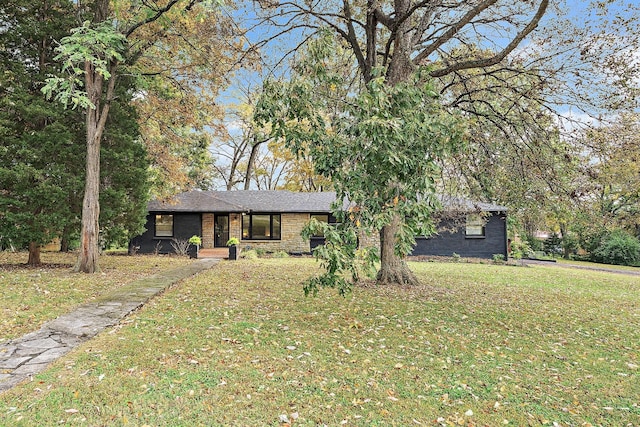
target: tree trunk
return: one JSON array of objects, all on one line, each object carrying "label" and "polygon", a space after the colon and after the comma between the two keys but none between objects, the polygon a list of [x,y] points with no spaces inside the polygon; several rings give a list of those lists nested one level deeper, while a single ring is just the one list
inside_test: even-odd
[{"label": "tree trunk", "polygon": [[70,229],[69,225],[65,225],[61,236],[60,247],[60,252],[64,253],[69,252],[70,242]]},{"label": "tree trunk", "polygon": [[87,109],[87,115],[86,119],[87,129],[87,150],[86,169],[85,188],[82,211],[80,252],[77,264],[75,270],[79,272],[92,273],[99,271],[99,201],[100,155],[100,136],[97,127],[98,122],[97,118],[99,109]]},{"label": "tree trunk", "polygon": [[399,256],[395,253],[395,249],[396,235],[400,226],[400,217],[394,216],[393,220],[380,231],[380,244],[381,266],[377,274],[377,283],[381,285],[390,285],[394,284],[407,285],[419,285],[420,281],[409,268],[404,259]]},{"label": "tree trunk", "polygon": [[39,266],[42,264],[41,259],[41,249],[40,245],[34,242],[30,242],[29,245],[29,256],[27,264],[31,266]]},{"label": "tree trunk", "polygon": [[562,238],[563,258],[569,260],[571,257],[570,248],[568,244],[567,243],[567,227],[565,223],[564,222],[560,222],[560,232],[562,236]]},{"label": "tree trunk", "polygon": [[[383,228],[380,233],[380,257],[381,265],[377,275],[377,283],[381,285],[397,284],[402,285],[419,285],[420,281],[409,268],[404,259],[395,253],[395,244],[397,240],[397,234],[403,219],[396,214],[390,223]],[[385,83],[390,86],[394,86],[407,80],[415,70],[409,54],[411,52],[410,19],[398,23],[395,33],[393,55],[390,62]],[[411,2],[406,0],[394,0],[394,11],[398,17],[408,13]]]},{"label": "tree trunk", "polygon": [[247,164],[247,168],[244,185],[244,190],[250,190],[251,175],[252,177],[256,155],[257,157],[258,148],[261,142],[255,142],[253,143],[249,159]]}]

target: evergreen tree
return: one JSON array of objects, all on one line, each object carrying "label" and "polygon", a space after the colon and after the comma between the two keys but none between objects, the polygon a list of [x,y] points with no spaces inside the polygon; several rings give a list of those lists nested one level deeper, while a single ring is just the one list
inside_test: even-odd
[{"label": "evergreen tree", "polygon": [[[59,66],[54,60],[55,41],[65,36],[76,23],[68,13],[73,4],[66,0],[37,4],[21,0],[15,0],[0,8],[0,21],[6,30],[0,33],[0,64],[4,71],[0,76],[0,248],[29,248],[29,264],[40,264],[39,247],[60,236],[62,250],[68,250],[71,241],[79,239],[86,155],[84,143],[85,122],[81,111],[63,109],[60,104],[46,100],[40,90],[46,78],[55,73]],[[147,173],[149,164],[145,148],[140,142],[136,113],[130,102],[134,90],[133,81],[123,79],[104,140],[100,185],[103,190],[103,211],[100,216],[103,227],[102,245],[124,244],[132,235],[140,232],[145,218],[149,190]]]},{"label": "evergreen tree", "polygon": [[60,235],[72,216],[69,197],[82,189],[82,169],[75,142],[82,131],[81,117],[77,111],[64,111],[55,103],[46,101],[40,90],[46,76],[54,72],[54,41],[60,39],[75,24],[67,12],[72,3],[67,0],[57,0],[43,3],[24,0],[11,0],[0,7],[0,67],[3,71],[0,78],[0,246],[20,248],[29,247],[29,264],[36,265],[40,263],[39,246]]}]

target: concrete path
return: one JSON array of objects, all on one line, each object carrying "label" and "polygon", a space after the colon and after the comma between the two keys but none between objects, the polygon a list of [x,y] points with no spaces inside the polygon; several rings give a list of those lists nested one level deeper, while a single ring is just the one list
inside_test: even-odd
[{"label": "concrete path", "polygon": [[130,283],[89,303],[81,305],[73,311],[45,324],[41,329],[8,342],[0,343],[0,393],[44,370],[50,363],[67,353],[77,346],[93,337],[106,328],[117,324],[120,320],[145,303],[152,297],[163,291],[173,284],[209,268],[218,263],[219,259],[202,259],[183,267],[171,270]]}]

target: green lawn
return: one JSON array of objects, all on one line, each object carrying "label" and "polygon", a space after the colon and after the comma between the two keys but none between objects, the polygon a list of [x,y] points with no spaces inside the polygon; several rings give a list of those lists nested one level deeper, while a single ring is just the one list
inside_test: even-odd
[{"label": "green lawn", "polygon": [[178,426],[215,425],[253,426],[284,425],[284,419],[296,425],[341,425],[590,426],[640,426],[640,277],[558,268],[446,263],[411,264],[425,284],[417,288],[361,286],[345,299],[325,290],[316,297],[303,297],[300,282],[317,268],[311,259],[265,259],[224,263],[166,292],[127,319],[125,323],[85,344],[31,381],[0,396],[0,425]]},{"label": "green lawn", "polygon": [[27,253],[0,252],[0,341],[16,337],[37,329],[45,322],[69,311],[74,307],[133,280],[156,273],[165,269],[176,267],[188,261],[184,258],[165,256],[137,256],[109,255],[100,257],[101,273],[94,275],[75,274],[71,271],[78,254],[67,253],[47,252],[42,254],[42,261],[46,266],[42,268],[29,268],[24,265],[29,257]]}]

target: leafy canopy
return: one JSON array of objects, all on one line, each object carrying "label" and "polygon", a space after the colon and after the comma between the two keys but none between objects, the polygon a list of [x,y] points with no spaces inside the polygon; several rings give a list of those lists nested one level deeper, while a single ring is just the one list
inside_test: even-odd
[{"label": "leafy canopy", "polygon": [[105,80],[109,80],[111,76],[110,66],[112,61],[124,61],[123,51],[127,45],[126,37],[121,33],[109,22],[101,22],[94,29],[89,21],[85,21],[82,26],[72,29],[70,36],[62,38],[60,45],[56,49],[57,55],[54,59],[61,62],[62,72],[66,75],[48,78],[42,90],[48,98],[52,97],[66,106],[71,104],[74,109],[78,107],[96,109],[95,105],[87,95],[85,87],[86,64],[90,64],[93,70]]},{"label": "leafy canopy", "polygon": [[458,118],[443,110],[426,69],[419,69],[409,81],[391,86],[385,83],[384,70],[378,68],[368,84],[346,91],[342,90],[348,83],[347,77],[327,67],[331,53],[336,51],[332,37],[325,35],[310,45],[305,57],[296,65],[295,73],[289,82],[267,82],[256,112],[256,119],[262,123],[270,122],[273,137],[283,139],[287,147],[297,154],[314,160],[315,172],[333,181],[338,200],[332,209],[339,225],[334,226],[312,221],[306,236],[323,231],[327,243],[314,253],[327,270],[325,274],[308,282],[304,291],[314,293],[322,286],[338,287],[341,292],[346,292],[350,285],[341,272],[350,271],[352,281],[358,281],[358,272],[354,262],[356,258],[362,259],[367,267],[372,269],[377,258],[373,249],[358,250],[358,238],[377,232],[398,217],[406,219],[399,225],[394,252],[399,256],[406,255],[415,243],[415,236],[433,234],[432,213],[440,206],[435,194],[435,183],[439,173],[438,165],[442,158],[462,147],[463,132]]}]

